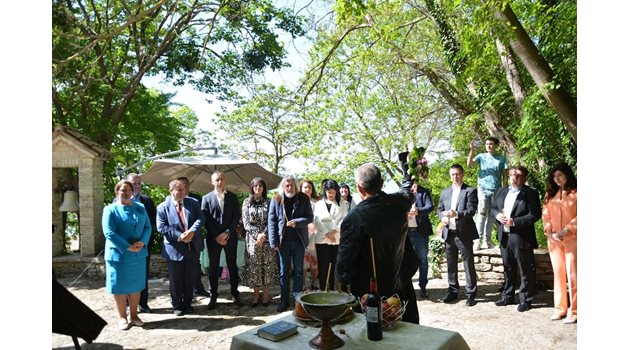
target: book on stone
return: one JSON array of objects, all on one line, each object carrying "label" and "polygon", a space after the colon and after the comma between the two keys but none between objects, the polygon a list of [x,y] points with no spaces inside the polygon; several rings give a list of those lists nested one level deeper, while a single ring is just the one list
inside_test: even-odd
[{"label": "book on stone", "polygon": [[284,321],[279,321],[263,327],[258,330],[257,335],[260,337],[273,341],[278,341],[297,333],[298,333],[298,326],[294,324]]}]

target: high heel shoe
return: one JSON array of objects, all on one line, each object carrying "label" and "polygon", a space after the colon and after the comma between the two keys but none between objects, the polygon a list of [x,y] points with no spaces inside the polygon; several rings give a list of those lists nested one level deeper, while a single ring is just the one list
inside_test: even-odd
[{"label": "high heel shoe", "polygon": [[251,307],[256,307],[258,306],[260,301],[260,297],[259,297],[252,303]]},{"label": "high heel shoe", "polygon": [[263,299],[262,306],[265,307],[269,306],[270,302],[270,300],[269,300],[265,302],[264,299],[263,297]]}]

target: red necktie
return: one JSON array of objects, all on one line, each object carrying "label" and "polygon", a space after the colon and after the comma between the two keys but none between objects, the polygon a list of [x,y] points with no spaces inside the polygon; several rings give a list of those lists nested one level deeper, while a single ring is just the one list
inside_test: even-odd
[{"label": "red necktie", "polygon": [[182,228],[182,232],[186,231],[186,222],[184,214],[182,207],[182,203],[180,202],[178,202],[176,208],[177,208],[177,212],[179,217]]},{"label": "red necktie", "polygon": [[[180,202],[178,202],[176,207],[179,218],[180,219],[180,223],[182,227],[182,232],[186,231],[186,222],[184,214],[182,207],[182,203]],[[191,249],[190,244],[189,242],[188,245],[189,250]]]}]

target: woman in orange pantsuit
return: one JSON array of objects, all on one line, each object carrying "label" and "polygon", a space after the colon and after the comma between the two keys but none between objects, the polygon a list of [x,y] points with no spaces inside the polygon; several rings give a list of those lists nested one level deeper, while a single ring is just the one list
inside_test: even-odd
[{"label": "woman in orange pantsuit", "polygon": [[[571,168],[565,163],[559,163],[550,170],[546,183],[547,190],[544,198],[543,215],[544,232],[548,239],[548,247],[554,273],[554,312],[550,320],[559,320],[564,318],[563,323],[577,323],[577,180]],[[567,301],[566,284],[568,280],[569,286],[569,298]]]}]

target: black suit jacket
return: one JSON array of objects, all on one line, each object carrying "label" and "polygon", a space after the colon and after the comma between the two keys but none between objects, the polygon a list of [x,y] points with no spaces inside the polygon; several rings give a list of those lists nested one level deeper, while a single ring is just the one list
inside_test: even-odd
[{"label": "black suit jacket", "polygon": [[[470,240],[478,239],[479,237],[477,229],[473,218],[476,212],[478,204],[477,189],[469,186],[464,183],[460,191],[455,209],[457,212],[458,216],[455,220],[456,231],[461,239]],[[443,217],[442,212],[451,209],[451,199],[453,191],[452,185],[442,190],[439,202],[437,215],[441,219]],[[442,236],[445,241],[448,237],[448,227],[444,226],[442,230]]]},{"label": "black suit jacket", "polygon": [[373,275],[371,239],[373,243],[379,295],[387,296],[402,292],[403,287],[410,283],[413,275],[417,272],[419,261],[412,244],[407,235],[408,212],[415,198],[410,191],[411,183],[402,187],[399,192],[391,194],[380,192],[374,196],[360,202],[342,221],[340,231],[340,240],[336,268],[337,280],[342,283],[343,288],[350,284],[353,295],[359,296],[369,292],[369,280]]},{"label": "black suit jacket", "polygon": [[419,214],[415,217],[419,233],[426,236],[430,236],[433,231],[431,223],[429,218],[429,214],[434,210],[434,206],[431,197],[431,191],[419,185],[418,184],[415,204]]},{"label": "black suit jacket", "polygon": [[229,191],[225,192],[223,212],[221,211],[215,191],[212,191],[202,197],[201,209],[205,218],[206,238],[208,246],[213,242],[218,235],[227,231],[230,235],[229,240],[237,240],[238,238],[235,229],[241,216],[241,208],[238,202],[237,196],[233,193]]},{"label": "black suit jacket", "polygon": [[[542,212],[539,194],[536,190],[524,184],[517,196],[512,210],[510,216],[514,221],[514,226],[510,227],[510,234],[519,234],[522,238],[520,248],[533,249],[539,247],[536,238],[534,223],[541,218]],[[504,207],[505,199],[510,188],[507,186],[500,189],[494,194],[493,201],[493,205],[491,209],[491,214],[494,218]],[[504,233],[504,227],[497,219],[498,229],[498,240],[504,248],[507,246],[508,235]]]}]

